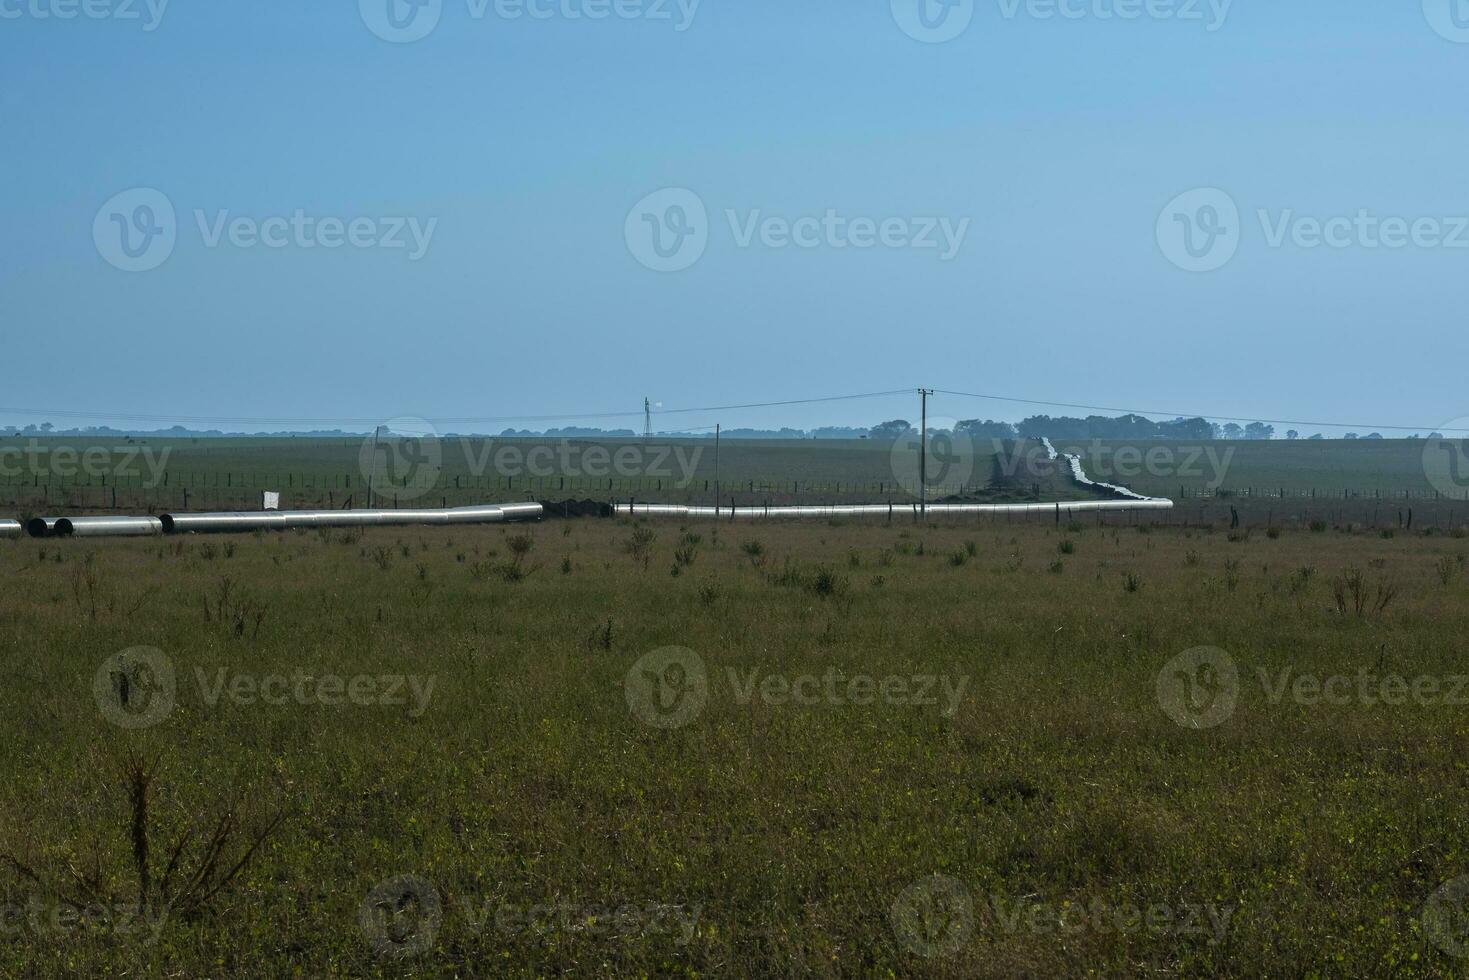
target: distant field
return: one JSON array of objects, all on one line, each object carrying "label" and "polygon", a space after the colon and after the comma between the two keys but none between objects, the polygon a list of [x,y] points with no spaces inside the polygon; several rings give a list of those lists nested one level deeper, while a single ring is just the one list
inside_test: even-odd
[{"label": "distant field", "polygon": [[[371,473],[380,503],[457,504],[493,499],[600,499],[712,503],[717,485],[725,503],[914,500],[918,485],[917,454],[907,447],[871,440],[722,440],[716,455],[714,440],[613,440],[444,437],[433,441],[387,440],[375,450],[361,439],[20,439],[0,438],[0,505],[14,510],[69,509],[187,509],[258,506],[260,490],[280,490],[288,506],[364,506]],[[1341,441],[1062,443],[1059,449],[1082,454],[1089,476],[1152,495],[1186,499],[1214,493],[1301,498],[1431,498],[1434,492],[1423,467],[1423,442],[1400,440]],[[1085,495],[1045,463],[1036,443],[997,443],[987,440],[955,448],[937,443],[929,473],[933,498],[955,495],[975,499],[1034,499],[1070,499]]]},{"label": "distant field", "polygon": [[[619,440],[445,437],[433,440],[390,440],[376,448],[360,439],[142,439],[134,440],[0,438],[0,497],[22,507],[63,506],[111,508],[115,490],[119,506],[195,509],[199,506],[251,506],[261,490],[281,490],[297,506],[339,506],[348,498],[363,506],[371,473],[378,496],[387,500],[453,503],[505,498],[561,499],[579,497],[713,503],[716,485],[725,500],[915,500],[919,483],[916,451],[893,451],[893,443],[861,440],[722,440],[717,452],[713,440]],[[985,444],[944,451],[929,472],[931,495],[1030,499],[1039,485],[1046,500],[1090,497],[1047,466],[1024,468],[1011,480],[999,464],[1001,454],[1016,449]]]},{"label": "distant field", "polygon": [[1120,474],[1116,479],[1143,493],[1177,497],[1180,490],[1280,491],[1369,492],[1429,494],[1434,491],[1425,473],[1423,458],[1425,442],[1405,440],[1290,440],[1195,443],[1141,442],[1061,443],[1058,448],[1082,455],[1090,476],[1102,480]]},{"label": "distant field", "polygon": [[[0,542],[0,670],[7,708],[0,716],[0,976],[1200,976],[1455,976],[1469,863],[1462,636],[1469,630],[1469,538],[1287,530],[1282,536],[1127,527],[882,523],[743,528],[585,520],[525,528],[404,529],[160,540]],[[1212,647],[1212,673],[1179,657]],[[214,831],[232,825],[210,871]],[[215,891],[260,833],[261,847]]]}]

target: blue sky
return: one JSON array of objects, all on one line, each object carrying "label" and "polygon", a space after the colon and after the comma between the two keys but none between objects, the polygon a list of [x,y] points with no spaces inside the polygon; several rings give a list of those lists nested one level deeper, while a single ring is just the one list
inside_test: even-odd
[{"label": "blue sky", "polygon": [[[1469,214],[1468,38],[1443,2],[1201,2],[1068,0],[1071,17],[1048,17],[1046,0],[976,2],[967,29],[942,44],[907,35],[891,0],[624,2],[623,15],[590,20],[598,0],[560,0],[514,20],[472,0],[443,0],[434,29],[412,44],[381,39],[369,26],[390,0],[298,4],[169,2],[155,24],[145,0],[88,0],[95,16],[55,17],[82,0],[0,0],[0,214],[0,330],[13,357],[0,407],[168,417],[430,419],[638,410],[645,394],[671,409],[917,387],[1208,414],[1436,426],[1469,414],[1462,373]],[[689,190],[704,207],[706,246],[689,267],[660,273],[640,262],[638,202],[667,187]],[[146,272],[117,268],[97,236],[135,217],[134,187],[162,194],[175,211],[173,251]],[[1166,231],[1203,219],[1166,213],[1180,194],[1212,187],[1239,208],[1210,272],[1181,269]],[[913,413],[913,398],[676,417],[668,426],[860,423]],[[254,243],[247,231],[300,213],[307,221],[364,219],[361,248],[290,232],[279,249]],[[892,222],[893,244],[865,248],[807,222],[813,247],[782,246],[781,223],[833,214],[842,224]],[[1417,242],[1376,248],[1358,220],[1337,247],[1314,245],[1309,222],[1360,216],[1418,227]],[[935,416],[1021,418],[1038,407],[936,398]],[[957,249],[914,246],[938,220],[965,231]],[[432,234],[414,248],[409,221]],[[238,244],[222,228],[246,219]],[[40,420],[0,410],[7,424]]]}]

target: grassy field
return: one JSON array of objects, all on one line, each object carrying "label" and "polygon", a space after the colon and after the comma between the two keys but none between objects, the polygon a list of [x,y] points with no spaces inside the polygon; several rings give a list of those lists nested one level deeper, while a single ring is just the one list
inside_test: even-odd
[{"label": "grassy field", "polygon": [[1457,908],[1469,892],[1462,638],[1469,627],[1469,539],[1443,534],[1254,531],[1006,524],[727,526],[578,521],[520,529],[388,530],[141,541],[0,543],[0,671],[6,695],[0,813],[0,975],[301,976],[761,975],[1034,976],[1452,976],[1469,960]]},{"label": "grassy field", "polygon": [[[420,441],[396,440],[375,447],[361,439],[38,439],[0,437],[0,506],[33,513],[115,509],[148,511],[258,508],[261,490],[279,490],[287,507],[365,506],[371,475],[379,502],[438,506],[508,499],[638,500],[713,504],[717,487],[724,503],[915,500],[920,482],[915,451],[872,440],[723,440],[717,452],[712,440],[483,439],[449,436]],[[1077,499],[1093,496],[1056,475],[1037,445],[983,443],[938,450],[928,475],[932,498],[957,495],[970,499],[1031,499],[1038,484],[1047,499]]]},{"label": "grassy field", "polygon": [[[637,500],[713,504],[717,486],[723,503],[898,502],[915,499],[918,486],[916,455],[909,447],[871,440],[723,440],[716,455],[712,440],[439,438],[426,442],[395,440],[377,447],[358,438],[194,439],[91,440],[71,437],[38,439],[0,436],[0,508],[16,514],[257,508],[262,490],[282,491],[285,507],[365,506],[371,475],[379,504],[444,506],[498,500]],[[1373,520],[1371,510],[1358,513],[1360,501],[1403,501],[1440,507],[1444,521],[1469,501],[1469,485],[1441,500],[1424,469],[1424,443],[1405,440],[1299,441],[1185,443],[1162,442],[1061,444],[1062,450],[1081,454],[1092,478],[1187,502],[1214,496],[1290,500],[1287,512],[1341,522]],[[1035,499],[1073,499],[1090,495],[1056,476],[1037,444],[983,441],[936,446],[929,472],[934,499],[951,495],[980,500]]]},{"label": "grassy field", "polygon": [[1133,442],[1058,443],[1058,448],[1081,455],[1088,473],[1098,480],[1123,483],[1143,493],[1177,497],[1180,491],[1222,490],[1301,493],[1316,490],[1324,495],[1348,493],[1433,495],[1434,489],[1425,471],[1423,440],[1274,440],[1200,443]]}]

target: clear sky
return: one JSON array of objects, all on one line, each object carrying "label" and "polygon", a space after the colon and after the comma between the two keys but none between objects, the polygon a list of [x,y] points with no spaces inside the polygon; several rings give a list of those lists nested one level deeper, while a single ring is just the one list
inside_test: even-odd
[{"label": "clear sky", "polygon": [[[1453,0],[1234,0],[1061,0],[992,0],[949,8],[930,0],[445,0],[282,3],[149,0],[0,0],[0,215],[0,333],[8,349],[0,422],[26,424],[23,407],[115,415],[296,419],[513,416],[640,409],[644,394],[671,408],[927,387],[1190,413],[1435,426],[1469,414],[1464,374],[1469,201],[1469,4]],[[676,417],[666,427],[851,423],[915,414],[914,398]],[[935,416],[1021,418],[1041,407],[936,399]],[[1308,219],[1338,221],[1320,246]]]}]

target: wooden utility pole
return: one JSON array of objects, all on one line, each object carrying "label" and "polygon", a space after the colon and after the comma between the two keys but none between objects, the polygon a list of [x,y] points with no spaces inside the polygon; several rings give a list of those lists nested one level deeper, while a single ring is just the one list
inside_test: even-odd
[{"label": "wooden utility pole", "polygon": [[926,410],[927,398],[934,393],[929,389],[919,389],[921,400],[920,445],[920,513],[926,520],[926,497],[927,493],[926,476],[926,466],[927,462],[926,447],[927,434],[926,429]]},{"label": "wooden utility pole", "polygon": [[371,453],[371,469],[368,476],[367,496],[369,509],[373,508],[374,496],[374,481],[378,460],[377,453],[379,437],[384,426],[377,426],[374,431],[373,438],[373,445]]}]

